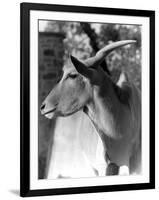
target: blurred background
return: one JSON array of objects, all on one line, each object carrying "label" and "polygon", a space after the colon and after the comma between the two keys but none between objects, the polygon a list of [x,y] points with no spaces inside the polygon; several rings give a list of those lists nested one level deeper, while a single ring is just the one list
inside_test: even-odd
[{"label": "blurred background", "polygon": [[[141,26],[135,25],[109,24],[90,23],[82,22],[51,21],[40,20],[39,23],[39,75],[39,107],[56,82],[56,81],[61,74],[63,65],[67,59],[69,54],[72,54],[81,59],[85,59],[93,55],[104,46],[112,42],[129,39],[138,41],[135,45],[128,45],[122,48],[120,48],[112,52],[102,64],[103,69],[110,75],[115,83],[118,79],[119,75],[121,71],[125,71],[136,86],[141,90]],[[55,143],[55,132],[57,124],[56,119],[53,120],[49,120],[42,116],[39,111],[38,115],[39,123],[38,131],[39,129],[39,151],[39,178],[47,178],[49,171],[49,164],[52,157],[51,153]],[[74,119],[74,124],[78,123],[80,117],[76,115],[69,119],[71,123]],[[67,140],[66,149],[70,146],[68,138],[66,138],[66,134],[62,133],[65,135],[64,140]],[[69,136],[73,140],[75,134],[69,132]],[[71,164],[70,160],[66,165]],[[67,121],[68,127],[70,123]],[[90,141],[89,137],[87,141]],[[64,166],[64,163],[60,164]],[[76,136],[75,140],[77,140]]]}]

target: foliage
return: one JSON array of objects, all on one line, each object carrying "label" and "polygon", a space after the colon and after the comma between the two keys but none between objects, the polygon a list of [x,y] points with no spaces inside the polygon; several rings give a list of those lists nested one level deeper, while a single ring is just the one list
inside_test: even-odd
[{"label": "foliage", "polygon": [[72,54],[76,56],[81,59],[84,59],[89,57],[96,53],[96,49],[94,48],[92,43],[92,39],[88,33],[87,35],[83,28],[83,24],[89,24],[92,29],[92,38],[94,33],[97,37],[95,42],[98,44],[99,49],[108,44],[115,41],[131,39],[138,41],[135,45],[130,45],[120,48],[113,52],[108,56],[106,61],[108,67],[110,71],[119,70],[125,71],[133,82],[141,89],[141,27],[137,25],[131,25],[111,24],[107,24],[85,23],[70,22],[58,21],[50,21],[45,31],[62,32],[66,35],[64,42],[65,50],[65,58],[67,58],[68,54]]}]

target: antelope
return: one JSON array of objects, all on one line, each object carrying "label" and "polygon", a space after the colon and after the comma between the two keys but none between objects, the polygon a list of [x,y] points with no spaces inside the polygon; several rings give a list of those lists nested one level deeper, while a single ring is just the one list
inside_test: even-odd
[{"label": "antelope", "polygon": [[67,64],[63,68],[63,75],[60,81],[57,83],[41,105],[41,114],[50,119],[54,117],[66,117],[82,110],[88,117],[92,123],[101,139],[104,151],[103,157],[107,166],[105,173],[105,175],[117,175],[122,167],[127,167],[129,171],[129,174],[137,174],[141,173],[141,97],[139,89],[130,81],[126,73],[122,72],[117,83],[114,83],[111,78],[100,66],[101,63],[109,53],[118,48],[126,45],[135,43],[137,41],[131,40],[124,40],[109,44],[96,53],[96,55],[85,60],[80,60],[70,54]]}]

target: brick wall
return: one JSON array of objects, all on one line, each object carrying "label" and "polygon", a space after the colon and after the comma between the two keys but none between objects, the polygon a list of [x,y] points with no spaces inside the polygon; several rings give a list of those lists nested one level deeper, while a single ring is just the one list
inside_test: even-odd
[{"label": "brick wall", "polygon": [[54,122],[51,120],[46,119],[44,116],[41,116],[40,111],[40,106],[43,101],[55,84],[57,78],[61,72],[63,64],[64,48],[63,43],[64,35],[60,33],[42,32],[40,32],[39,35],[39,73],[38,71],[39,81],[38,86],[39,86],[38,90],[39,104],[38,123],[38,127],[39,141],[38,139],[39,147],[38,151],[39,153],[39,178],[43,178],[45,173],[46,164],[47,158],[48,147],[50,143],[51,138],[53,131]]}]

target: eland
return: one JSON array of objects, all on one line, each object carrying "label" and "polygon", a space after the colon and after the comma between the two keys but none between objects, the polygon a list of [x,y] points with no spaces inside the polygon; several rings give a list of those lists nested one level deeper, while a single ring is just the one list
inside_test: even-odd
[{"label": "eland", "polygon": [[[130,81],[126,73],[122,72],[117,83],[114,83],[111,78],[100,66],[101,63],[109,53],[118,48],[126,45],[135,43],[135,40],[125,40],[109,44],[103,48],[93,57],[84,60],[80,60],[71,55],[66,66],[63,69],[63,75],[62,77],[49,94],[41,105],[41,114],[50,119],[54,117],[65,117],[70,116],[82,110],[88,117],[95,128],[98,135],[102,142],[103,150],[103,157],[106,167],[104,173],[106,175],[115,175],[120,174],[120,169],[127,167],[129,174],[139,174],[141,171],[141,97],[139,89]],[[92,165],[98,176],[98,169],[97,169]]]}]

